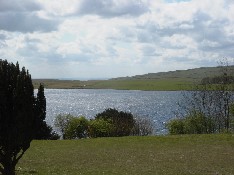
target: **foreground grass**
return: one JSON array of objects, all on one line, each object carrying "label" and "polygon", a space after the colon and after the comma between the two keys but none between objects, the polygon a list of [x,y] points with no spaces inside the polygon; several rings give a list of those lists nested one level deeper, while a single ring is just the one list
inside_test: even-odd
[{"label": "foreground grass", "polygon": [[91,174],[95,175],[102,174],[120,174],[118,175],[127,174],[193,174],[234,174],[234,135],[187,135],[185,136],[167,136],[145,137],[104,138],[77,140],[40,141],[33,141],[31,146],[17,166],[17,174]]}]

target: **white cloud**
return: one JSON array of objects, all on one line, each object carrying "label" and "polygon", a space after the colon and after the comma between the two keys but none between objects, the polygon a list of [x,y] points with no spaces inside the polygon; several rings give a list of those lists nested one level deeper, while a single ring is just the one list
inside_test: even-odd
[{"label": "white cloud", "polygon": [[76,9],[76,5],[77,6],[79,1],[75,0],[69,0],[69,2],[66,0],[51,0],[47,1],[43,0],[38,0],[38,2],[40,2],[44,9],[41,13],[41,15],[45,16],[56,17],[61,17],[70,15],[74,13],[75,13]]},{"label": "white cloud", "polygon": [[85,15],[94,14],[99,15],[103,17],[109,18],[110,17],[118,17],[123,15],[126,16],[138,16],[148,11],[148,8],[144,2],[140,0],[127,0],[129,1],[123,0],[80,0],[80,2],[77,9],[77,14]]},{"label": "white cloud", "polygon": [[21,65],[26,66],[35,78],[44,77],[50,78],[75,77],[95,78],[98,77],[112,77],[125,76],[145,73],[189,68],[203,66],[212,66],[216,64],[218,59],[234,57],[234,2],[227,0],[218,0],[214,1],[206,0],[193,0],[189,1],[169,0],[171,1],[161,0],[154,1],[152,0],[82,0],[78,1],[74,0],[67,1],[63,0],[53,0],[47,1],[41,0],[31,1],[27,0],[20,2],[13,0],[6,1],[0,0],[0,53],[2,57],[14,62],[19,61]]}]

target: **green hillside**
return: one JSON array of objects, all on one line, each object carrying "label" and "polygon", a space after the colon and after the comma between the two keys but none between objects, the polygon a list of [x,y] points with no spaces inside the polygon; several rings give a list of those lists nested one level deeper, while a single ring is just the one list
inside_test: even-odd
[{"label": "green hillside", "polygon": [[[67,80],[45,79],[37,79],[33,80],[34,86],[35,88],[39,86],[39,83],[44,83],[45,88],[72,89],[107,89],[130,90],[161,90],[165,91],[174,90],[190,90],[190,86],[187,86],[194,83],[199,82],[206,77],[212,77],[217,76],[222,74],[222,71],[220,67],[202,67],[200,68],[191,69],[185,70],[180,70],[165,72],[154,73],[150,73],[142,75],[138,75],[131,77],[125,77],[115,78],[107,80],[91,80],[87,81],[71,80]],[[234,72],[234,66],[230,66],[228,72]]]},{"label": "green hillside", "polygon": [[[151,79],[155,80],[160,79],[178,79],[186,81],[199,81],[204,78],[207,77],[212,77],[220,75],[222,73],[222,69],[219,67],[203,67],[199,68],[184,70],[180,70],[165,72],[154,73],[150,73],[142,75],[138,75],[131,77],[124,77],[114,79],[116,80],[125,80],[142,79]],[[228,70],[230,72],[234,72],[234,66],[230,66]]]}]

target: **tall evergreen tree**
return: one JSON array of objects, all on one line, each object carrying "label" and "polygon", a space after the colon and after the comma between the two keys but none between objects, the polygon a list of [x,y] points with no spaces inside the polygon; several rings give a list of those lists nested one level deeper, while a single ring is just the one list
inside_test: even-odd
[{"label": "tall evergreen tree", "polygon": [[32,83],[31,76],[27,70],[24,67],[20,70],[18,62],[15,66],[13,63],[8,63],[7,60],[0,60],[0,172],[4,175],[15,175],[15,167],[18,162],[25,152],[30,146],[31,141],[35,136],[35,128],[38,128],[38,122],[45,119],[45,104],[44,90],[42,86],[39,92],[37,98],[34,97],[34,88]]},{"label": "tall evergreen tree", "polygon": [[41,84],[40,84],[37,95],[36,100],[35,112],[36,114],[35,122],[36,127],[35,128],[35,139],[44,139],[45,131],[47,127],[47,125],[44,120],[45,120],[46,114],[46,99],[44,95],[44,86]]},{"label": "tall evergreen tree", "polygon": [[52,127],[48,125],[47,124],[45,120],[46,116],[46,99],[44,93],[44,85],[42,84],[40,84],[37,95],[36,99],[35,112],[36,116],[35,117],[35,134],[34,139],[39,139],[37,140],[45,139],[43,140],[52,139],[59,139],[60,136],[58,135],[54,132],[53,131]]},{"label": "tall evergreen tree", "polygon": [[2,165],[0,168],[1,174],[14,174],[15,165],[18,161],[23,155],[25,151],[29,148],[33,135],[32,128],[33,130],[33,119],[34,121],[33,112],[33,108],[34,98],[32,85],[30,76],[27,72],[26,73],[24,67],[21,72],[19,69],[18,62],[16,65],[0,60],[0,161]]}]

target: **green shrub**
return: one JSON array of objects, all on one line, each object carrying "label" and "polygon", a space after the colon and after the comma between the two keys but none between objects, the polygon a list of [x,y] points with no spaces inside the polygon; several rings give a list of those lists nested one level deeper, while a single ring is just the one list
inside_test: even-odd
[{"label": "green shrub", "polygon": [[180,119],[174,119],[168,122],[167,127],[169,131],[170,134],[203,134],[214,133],[215,131],[215,123],[212,118],[206,116],[202,113],[195,111],[194,111],[184,118]]},{"label": "green shrub", "polygon": [[62,139],[66,139],[65,136],[65,132],[69,122],[73,119],[75,118],[75,117],[69,114],[64,115],[60,114],[56,116],[54,123],[54,125],[57,129],[62,135]]},{"label": "green shrub", "polygon": [[202,113],[198,112],[192,112],[189,116],[184,119],[185,127],[185,133],[190,134],[198,134],[213,133],[214,131],[215,125],[214,127],[214,122],[212,122],[212,119],[207,117]]},{"label": "green shrub", "polygon": [[65,139],[77,139],[86,138],[88,135],[88,131],[89,121],[84,117],[79,117],[77,118],[75,117],[71,119],[68,123],[67,127],[65,129]]},{"label": "green shrub", "polygon": [[111,122],[113,125],[113,129],[111,133],[110,132],[110,136],[116,137],[121,136],[128,136],[130,135],[135,123],[135,121],[132,114],[127,112],[119,111],[118,110],[109,108],[104,111],[103,112],[96,115],[95,119],[102,119],[107,121],[111,121]]},{"label": "green shrub", "polygon": [[101,118],[99,119],[95,119],[90,121],[89,126],[89,136],[94,138],[99,137],[109,137],[113,131],[114,126],[113,125],[111,121],[112,120],[105,120]]},{"label": "green shrub", "polygon": [[185,134],[185,123],[183,119],[172,119],[171,122],[170,120],[168,124],[167,122],[167,127],[169,131],[170,134]]}]

